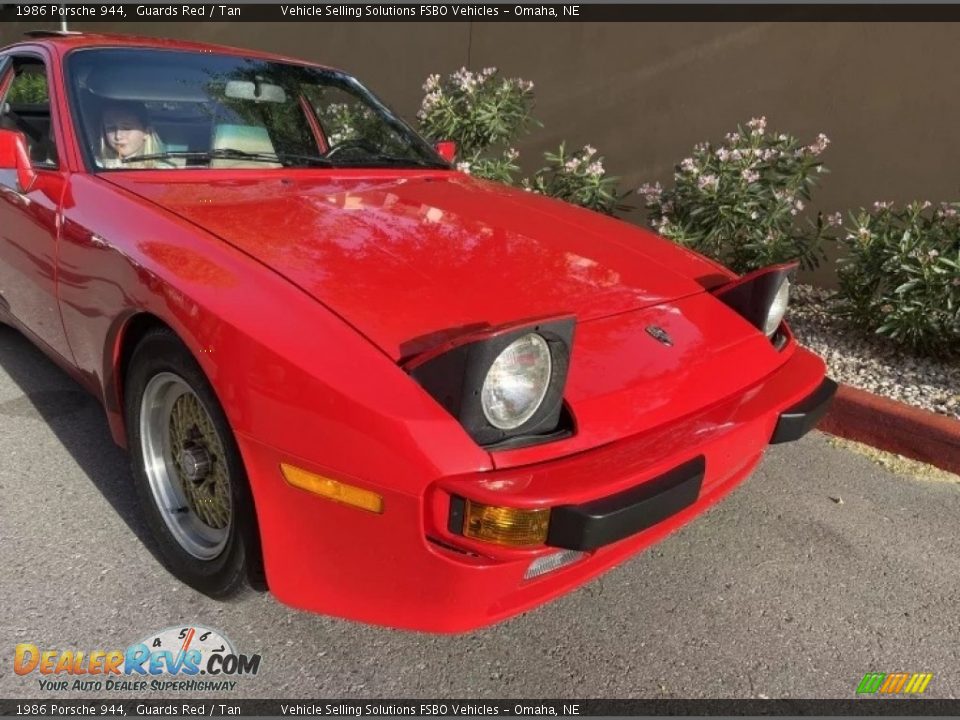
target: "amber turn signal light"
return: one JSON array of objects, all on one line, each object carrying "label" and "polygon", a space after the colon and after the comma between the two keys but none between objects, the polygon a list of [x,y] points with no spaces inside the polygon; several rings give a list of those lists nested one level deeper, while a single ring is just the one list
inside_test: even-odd
[{"label": "amber turn signal light", "polygon": [[487,505],[466,500],[463,534],[467,537],[503,545],[521,547],[540,545],[545,543],[547,537],[550,514],[549,508],[530,510]]},{"label": "amber turn signal light", "polygon": [[370,512],[383,513],[383,500],[382,496],[371,491],[328,478],[281,462],[281,471],[284,477],[289,484],[333,501],[353,506]]}]

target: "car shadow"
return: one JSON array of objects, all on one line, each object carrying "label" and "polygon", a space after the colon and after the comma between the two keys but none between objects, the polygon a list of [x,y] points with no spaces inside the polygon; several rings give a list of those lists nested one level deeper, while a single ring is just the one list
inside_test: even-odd
[{"label": "car shadow", "polygon": [[57,439],[72,457],[89,480],[147,549],[163,565],[153,538],[142,516],[133,485],[127,453],[114,443],[110,434],[105,413],[98,401],[51,361],[22,334],[13,328],[0,324],[0,368],[8,374],[24,395],[0,403],[0,416],[29,418],[38,416],[51,428]]}]

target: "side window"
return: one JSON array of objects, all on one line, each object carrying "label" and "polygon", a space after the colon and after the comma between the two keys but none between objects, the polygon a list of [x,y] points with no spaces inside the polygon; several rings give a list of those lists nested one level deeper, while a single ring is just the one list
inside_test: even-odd
[{"label": "side window", "polygon": [[40,60],[32,57],[14,58],[14,77],[0,106],[0,127],[21,132],[26,136],[30,156],[34,166],[53,168],[58,166],[58,156],[52,128],[50,103],[45,64]]}]

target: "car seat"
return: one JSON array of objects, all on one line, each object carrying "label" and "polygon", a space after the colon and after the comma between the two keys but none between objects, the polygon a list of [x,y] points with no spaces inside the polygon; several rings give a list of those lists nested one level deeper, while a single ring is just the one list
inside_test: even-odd
[{"label": "car seat", "polygon": [[[212,151],[228,149],[251,153],[276,156],[276,152],[266,127],[234,124],[219,124],[214,126],[211,148]],[[210,168],[278,168],[284,166],[279,161],[275,162],[251,161],[238,158],[218,158],[211,161]]]}]

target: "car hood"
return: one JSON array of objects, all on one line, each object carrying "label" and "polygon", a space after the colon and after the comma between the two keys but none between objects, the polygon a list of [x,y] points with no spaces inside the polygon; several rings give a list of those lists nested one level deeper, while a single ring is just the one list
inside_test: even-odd
[{"label": "car hood", "polygon": [[529,319],[573,313],[581,323],[691,295],[723,279],[718,266],[634,226],[546,198],[454,173],[392,173],[388,178],[353,170],[335,175],[308,172],[213,175],[207,170],[145,173],[110,173],[106,179],[175,213],[259,260],[319,300],[396,359],[408,358],[457,333]]}]

